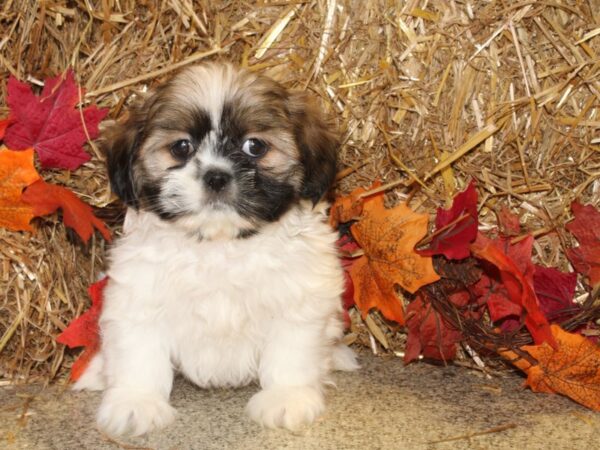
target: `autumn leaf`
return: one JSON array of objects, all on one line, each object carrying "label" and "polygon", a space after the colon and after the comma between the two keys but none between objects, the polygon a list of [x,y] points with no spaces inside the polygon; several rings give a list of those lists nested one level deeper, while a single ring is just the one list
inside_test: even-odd
[{"label": "autumn leaf", "polygon": [[575,219],[565,226],[577,239],[579,243],[579,247],[573,248],[567,250],[567,256],[576,271],[584,275],[588,278],[589,284],[593,289],[600,289],[600,211],[591,205],[582,205],[577,202],[573,202],[571,206]]},{"label": "autumn leaf", "polygon": [[541,310],[531,282],[528,277],[517,265],[513,259],[508,256],[492,241],[480,234],[471,246],[471,249],[474,256],[489,262],[498,268],[502,282],[507,291],[511,301],[523,307],[525,311],[525,324],[536,344],[540,344],[545,341],[555,348],[556,343],[550,331],[550,325]]},{"label": "autumn leaf", "polygon": [[353,282],[353,287],[354,301],[360,310],[364,319],[372,308],[376,308],[389,320],[395,321],[400,324],[404,324],[404,318],[403,307],[395,291],[393,283],[372,268],[367,257],[363,256],[354,262],[350,270],[350,276]]},{"label": "autumn leaf", "polygon": [[581,307],[574,302],[574,298],[577,280],[577,276],[575,272],[568,273],[564,273],[554,268],[547,268],[536,264],[533,279],[535,292],[539,301],[540,307],[546,318],[551,322],[556,322],[568,319],[580,311]]},{"label": "autumn leaf", "polygon": [[345,284],[342,296],[343,307],[347,310],[355,305],[354,298],[354,285],[349,273],[350,270],[353,264],[357,259],[351,255],[360,249],[358,245],[350,236],[343,236],[336,241],[336,243],[340,257],[341,264],[344,271]]},{"label": "autumn leaf", "polygon": [[511,212],[507,206],[503,205],[496,213],[498,221],[500,232],[503,236],[516,236],[520,234],[520,221],[519,216]]},{"label": "autumn leaf", "polygon": [[22,193],[22,199],[33,207],[33,213],[36,217],[54,213],[60,207],[63,213],[63,221],[65,225],[75,230],[84,242],[87,242],[93,233],[95,227],[103,236],[107,241],[111,240],[110,232],[104,223],[94,215],[91,207],[79,199],[74,193],[67,189],[57,185],[49,184],[42,180],[39,180],[31,185]]},{"label": "autumn leaf", "polygon": [[528,352],[538,363],[533,365],[522,359],[516,359],[516,354],[509,352],[500,353],[506,358],[515,360],[514,364],[528,374],[526,383],[534,392],[555,393],[564,395],[589,408],[600,411],[600,347],[581,335],[570,333],[563,330],[557,325],[551,325],[551,331],[557,343],[556,349],[545,343],[533,346],[523,346],[522,350]]},{"label": "autumn leaf", "polygon": [[5,133],[6,129],[10,123],[10,119],[8,118],[4,119],[1,119],[0,122],[0,141],[3,140]]},{"label": "autumn leaf", "polygon": [[[487,306],[491,321],[495,323],[507,318],[514,318],[518,319],[521,315],[523,310],[522,306],[518,303],[512,300],[507,289],[502,282],[500,274],[496,267],[492,265],[492,268],[487,268],[479,281],[473,286],[472,290],[475,296],[477,296],[479,303]],[[516,324],[511,323],[508,329],[502,327],[506,331],[511,331],[518,325],[518,321]]]},{"label": "autumn leaf", "polygon": [[456,355],[457,347],[457,343],[461,341],[463,337],[460,331],[455,329],[447,323],[444,319],[432,306],[430,302],[424,300],[421,294],[408,305],[406,313],[406,325],[408,332],[404,361],[408,363],[416,359],[421,355],[428,358],[446,361],[452,360]]},{"label": "autumn leaf", "polygon": [[107,115],[108,109],[99,109],[95,106],[85,107],[81,113],[76,107],[84,93],[75,83],[73,71],[69,70],[65,74],[46,80],[42,93],[39,97],[34,94],[28,84],[19,81],[11,75],[7,85],[7,102],[11,111],[11,121],[6,130],[4,141],[10,149],[19,150],[33,147],[37,153],[43,168],[53,167],[58,168],[75,169],[91,158],[81,147],[87,140],[96,138],[98,134],[98,124]]},{"label": "autumn leaf", "polygon": [[5,149],[0,151],[0,226],[18,231],[25,230],[31,230],[30,220],[35,216],[32,207],[21,199],[21,196],[24,188],[39,179],[39,175],[36,170],[33,164],[34,152],[32,148],[24,151],[13,151]]},{"label": "autumn leaf", "polygon": [[[472,291],[478,298],[478,302],[487,306],[492,322],[498,322],[504,320],[500,327],[505,331],[511,331],[519,326],[519,319],[523,310],[523,306],[517,299],[513,298],[504,283],[501,272],[494,264],[484,261],[480,264],[484,272],[478,283],[474,285]],[[502,237],[492,241],[487,241],[494,245],[515,264],[518,270],[529,285],[533,286],[534,267],[531,258],[533,243],[533,237],[529,236],[518,243],[512,245],[509,239]]]},{"label": "autumn leaf", "polygon": [[107,276],[89,287],[88,292],[92,301],[92,306],[84,313],[79,317],[73,320],[69,325],[56,339],[56,341],[69,347],[69,348],[84,347],[86,348],[73,365],[71,369],[71,380],[76,381],[81,376],[100,347],[100,338],[98,322],[101,313],[103,300],[103,292],[108,280]]},{"label": "autumn leaf", "polygon": [[339,224],[348,222],[359,219],[363,211],[363,206],[365,202],[374,200],[383,202],[383,192],[378,193],[367,197],[362,197],[361,195],[381,186],[381,181],[376,181],[368,188],[359,187],[355,189],[347,196],[340,196],[335,199],[330,209],[329,223],[334,228],[338,228]]},{"label": "autumn leaf", "polygon": [[359,249],[358,245],[350,236],[346,235],[339,238],[336,242],[337,247],[340,255],[340,259],[344,274],[344,291],[342,294],[342,303],[344,308],[343,315],[345,327],[350,329],[351,321],[348,310],[355,305],[354,298],[354,284],[350,275],[350,270],[356,258],[351,255]]},{"label": "autumn leaf", "polygon": [[437,210],[436,221],[436,231],[433,235],[429,248],[419,251],[419,255],[430,256],[442,254],[449,259],[462,259],[467,258],[470,254],[469,244],[474,241],[477,235],[478,225],[477,198],[477,192],[475,188],[475,183],[471,182],[465,190],[454,197],[452,207],[447,210],[440,208]]},{"label": "autumn leaf", "polygon": [[453,292],[464,290],[467,287],[474,285],[479,281],[482,275],[482,271],[479,262],[473,257],[460,260],[450,260],[439,256],[433,259],[434,269],[444,282],[449,282],[454,286],[449,289]]},{"label": "autumn leaf", "polygon": [[404,324],[402,307],[395,291],[396,284],[413,293],[423,286],[439,279],[433,268],[431,258],[419,256],[414,250],[415,244],[426,234],[428,219],[426,215],[413,213],[404,203],[387,210],[381,200],[364,203],[362,218],[351,227],[352,234],[364,253],[352,266],[350,273],[354,283],[354,300],[364,316],[373,308],[377,308],[389,319]]},{"label": "autumn leaf", "polygon": [[481,271],[475,258],[468,258],[460,260],[450,260],[442,256],[434,257],[434,268],[442,279],[419,290],[416,299],[409,304],[406,310],[407,343],[404,361],[408,363],[422,355],[427,358],[447,361],[455,358],[458,343],[464,339],[462,333],[453,326],[451,322],[447,322],[447,317],[439,307],[443,305],[452,307],[461,316],[461,321],[468,320],[480,321],[483,311],[468,288],[478,281],[481,275]]}]

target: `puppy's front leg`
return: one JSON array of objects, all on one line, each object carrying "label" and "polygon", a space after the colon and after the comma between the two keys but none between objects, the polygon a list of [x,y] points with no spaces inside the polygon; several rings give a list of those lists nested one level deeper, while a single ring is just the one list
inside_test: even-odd
[{"label": "puppy's front leg", "polygon": [[112,435],[126,434],[139,435],[154,429],[165,426],[174,420],[175,410],[167,403],[172,386],[173,372],[170,361],[168,343],[158,325],[146,319],[131,320],[117,319],[102,322],[102,350],[105,361],[105,372],[107,385],[97,417],[99,427]]},{"label": "puppy's front leg", "polygon": [[276,324],[272,329],[260,361],[259,372],[260,383],[263,390],[253,396],[249,402],[246,409],[250,417],[261,425],[269,427],[283,427],[294,431],[303,425],[312,423],[323,412],[325,407],[322,389],[323,379],[328,371],[326,339],[321,324],[280,322]]}]

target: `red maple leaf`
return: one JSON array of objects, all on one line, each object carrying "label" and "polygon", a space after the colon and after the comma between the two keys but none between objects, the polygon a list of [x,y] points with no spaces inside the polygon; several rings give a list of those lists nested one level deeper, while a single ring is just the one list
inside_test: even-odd
[{"label": "red maple leaf", "polygon": [[430,248],[419,251],[422,256],[431,256],[441,254],[450,259],[462,259],[467,258],[470,254],[469,244],[474,241],[477,235],[478,225],[477,200],[477,192],[475,188],[475,183],[472,181],[466,189],[454,197],[452,207],[447,210],[440,208],[437,210],[436,221],[436,231],[432,236]]},{"label": "red maple leaf", "polygon": [[341,263],[344,273],[344,291],[342,295],[343,315],[344,322],[346,329],[350,328],[351,323],[351,319],[348,311],[355,305],[354,296],[354,283],[349,273],[356,258],[351,255],[360,248],[358,245],[349,235],[340,237],[336,242],[340,255]]},{"label": "red maple leaf", "polygon": [[[478,298],[478,302],[487,306],[492,322],[498,322],[508,318],[501,326],[504,331],[511,331],[519,325],[518,319],[523,311],[523,307],[519,300],[512,297],[504,283],[501,272],[493,263],[482,261],[483,274],[480,280],[473,288],[473,292]],[[531,261],[531,255],[533,243],[533,237],[530,236],[516,244],[510,244],[510,240],[505,238],[499,238],[491,242],[505,255],[510,258],[529,285],[533,286],[534,267]]]},{"label": "red maple leaf", "polygon": [[75,108],[84,93],[76,84],[72,70],[68,70],[65,74],[47,80],[40,96],[35,95],[28,84],[20,82],[11,75],[7,85],[7,102],[11,111],[10,120],[4,138],[6,145],[13,150],[20,150],[33,147],[39,156],[42,167],[75,169],[91,158],[82,148],[87,139],[95,139],[98,134],[98,123],[108,114],[108,109],[99,109],[95,106],[85,107],[82,112]]},{"label": "red maple leaf", "polygon": [[103,292],[109,278],[106,277],[88,287],[88,292],[92,301],[92,306],[84,313],[79,317],[73,320],[69,325],[56,339],[57,342],[66,345],[70,348],[82,347],[86,348],[73,365],[71,369],[71,380],[76,381],[84,372],[92,358],[98,351],[100,347],[100,336],[98,322],[102,310],[103,296]]},{"label": "red maple leaf", "polygon": [[499,209],[501,210],[496,211],[500,233],[504,236],[515,236],[519,235],[520,231],[520,221],[519,216],[511,212],[509,208],[504,205]]},{"label": "red maple leaf", "polygon": [[5,118],[7,119],[1,119],[0,122],[0,140],[3,140],[6,130],[6,129],[10,123],[10,118]]},{"label": "red maple leaf", "polygon": [[[545,341],[555,348],[556,342],[550,330],[550,326],[539,305],[533,286],[532,280],[533,272],[528,268],[533,266],[526,258],[513,259],[507,255],[497,243],[479,234],[475,242],[470,246],[474,256],[489,262],[498,268],[502,282],[508,293],[510,301],[523,307],[525,314],[525,324],[536,344],[540,344]],[[515,263],[517,259],[521,265],[525,265],[524,271]],[[525,254],[520,248],[518,253]]]},{"label": "red maple leaf", "polygon": [[42,180],[38,180],[26,188],[21,197],[23,201],[33,206],[33,211],[35,216],[40,216],[54,213],[60,207],[63,213],[63,221],[65,225],[74,229],[84,242],[87,242],[93,233],[94,227],[99,231],[107,241],[111,240],[110,232],[102,220],[98,219],[93,213],[92,207],[80,200],[74,193],[67,189],[57,185],[49,184]]},{"label": "red maple leaf", "polygon": [[356,258],[351,255],[361,248],[357,244],[350,236],[343,236],[336,242],[341,259],[341,264],[344,271],[345,283],[344,293],[342,295],[343,306],[347,310],[355,305],[354,296],[354,285],[349,272]]},{"label": "red maple leaf", "polygon": [[[478,298],[478,302],[487,306],[490,316],[491,322],[498,322],[508,317],[517,318],[522,314],[522,306],[512,301],[507,290],[501,280],[500,274],[496,267],[491,264],[481,264],[485,269],[481,279],[473,286],[472,290],[474,294]],[[519,324],[518,323],[511,323],[507,330],[513,329]],[[505,327],[502,328],[507,331]]]},{"label": "red maple leaf", "polygon": [[534,287],[542,311],[546,317],[551,322],[558,322],[570,318],[580,310],[580,306],[574,302],[574,298],[577,278],[576,272],[564,273],[556,269],[536,265],[533,277]]},{"label": "red maple leaf", "polygon": [[567,256],[576,271],[586,276],[591,287],[595,289],[600,287],[600,211],[591,205],[582,205],[577,202],[573,202],[571,206],[575,219],[565,226],[577,239],[579,243],[579,247],[573,248],[567,250]]},{"label": "red maple leaf", "polygon": [[404,362],[407,363],[417,359],[420,354],[427,358],[447,361],[454,359],[457,348],[456,344],[462,340],[462,334],[447,323],[441,315],[432,307],[431,303],[423,299],[420,293],[416,299],[409,304],[406,310],[406,325],[408,332]]}]

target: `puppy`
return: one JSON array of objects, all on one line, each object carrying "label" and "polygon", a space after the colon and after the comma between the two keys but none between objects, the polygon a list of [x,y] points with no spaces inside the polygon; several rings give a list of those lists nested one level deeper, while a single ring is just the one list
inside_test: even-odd
[{"label": "puppy", "polygon": [[74,388],[105,390],[97,418],[100,427],[111,434],[140,434],[169,424],[176,414],[168,402],[175,370],[202,388],[235,387],[258,381],[263,389],[252,397],[246,409],[250,417],[263,426],[296,429],[315,420],[324,410],[324,386],[332,369],[351,370],[358,368],[352,351],[340,343],[343,331],[340,296],[343,290],[343,275],[335,248],[336,234],[327,226],[323,196],[332,185],[336,171],[336,136],[317,108],[303,94],[290,92],[274,81],[226,64],[213,63],[187,68],[146,98],[140,105],[132,109],[125,122],[111,125],[103,137],[112,189],[128,206],[123,235],[110,250],[109,278],[100,319],[101,349]]}]

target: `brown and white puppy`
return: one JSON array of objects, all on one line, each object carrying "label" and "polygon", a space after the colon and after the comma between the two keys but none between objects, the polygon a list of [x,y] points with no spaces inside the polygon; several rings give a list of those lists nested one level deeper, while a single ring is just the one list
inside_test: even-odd
[{"label": "brown and white puppy", "polygon": [[212,63],[188,68],[159,88],[131,111],[126,122],[114,125],[103,135],[112,190],[129,206],[122,236],[110,251],[109,277],[100,323],[102,346],[75,388],[105,390],[98,414],[98,424],[110,434],[140,434],[173,421],[175,411],[168,403],[175,369],[201,387],[240,386],[258,380],[262,389],[250,399],[246,412],[261,425],[294,429],[313,421],[324,410],[323,387],[332,369],[352,370],[357,367],[353,353],[339,342],[342,334],[340,295],[343,289],[343,276],[335,249],[336,234],[327,226],[322,198],[335,179],[337,141],[329,123],[304,94],[290,92],[274,81],[228,65]]}]

